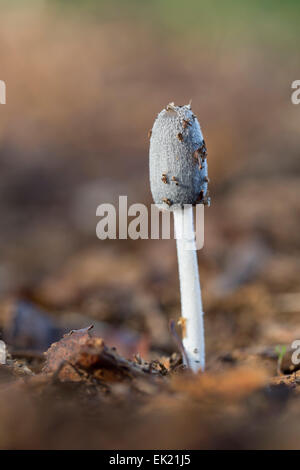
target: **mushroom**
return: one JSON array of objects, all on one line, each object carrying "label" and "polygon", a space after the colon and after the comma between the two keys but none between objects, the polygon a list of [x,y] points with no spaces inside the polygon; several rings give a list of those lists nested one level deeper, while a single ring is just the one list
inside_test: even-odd
[{"label": "mushroom", "polygon": [[[193,215],[193,206],[199,203],[209,205],[206,148],[198,120],[192,111],[190,105],[176,106],[172,102],[159,113],[154,123],[151,134],[149,158],[150,162],[150,180],[151,190],[155,204],[161,208],[173,211],[177,250],[181,299],[181,317],[180,322],[182,326],[184,355],[183,360],[186,366],[196,372],[200,369],[204,372],[205,364],[205,352],[203,312],[196,249]],[[162,181],[162,173],[166,176],[167,184]]]}]

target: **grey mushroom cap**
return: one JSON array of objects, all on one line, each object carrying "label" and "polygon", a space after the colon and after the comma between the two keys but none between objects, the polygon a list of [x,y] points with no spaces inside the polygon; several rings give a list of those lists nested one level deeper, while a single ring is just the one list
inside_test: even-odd
[{"label": "grey mushroom cap", "polygon": [[158,114],[153,126],[150,141],[149,163],[150,167],[150,184],[152,194],[155,204],[167,209],[174,210],[186,204],[194,205],[198,203],[209,204],[208,191],[207,158],[207,151],[198,120],[192,111],[190,105],[176,106],[171,103]]}]

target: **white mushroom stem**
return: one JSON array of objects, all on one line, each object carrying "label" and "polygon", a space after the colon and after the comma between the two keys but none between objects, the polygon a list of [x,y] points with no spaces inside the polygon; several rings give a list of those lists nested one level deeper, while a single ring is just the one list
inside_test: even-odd
[{"label": "white mushroom stem", "polygon": [[186,366],[192,369],[196,374],[200,369],[204,372],[205,364],[204,322],[198,266],[195,238],[192,207],[186,207],[183,209],[177,209],[173,211],[174,217],[174,225],[176,238],[179,272],[181,299],[181,323],[183,326],[183,345],[186,355],[183,359]]}]

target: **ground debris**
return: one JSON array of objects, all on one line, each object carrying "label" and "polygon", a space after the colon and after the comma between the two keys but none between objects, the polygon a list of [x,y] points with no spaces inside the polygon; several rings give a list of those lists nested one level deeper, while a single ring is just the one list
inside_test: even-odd
[{"label": "ground debris", "polygon": [[246,367],[238,367],[225,372],[213,373],[207,372],[203,374],[192,375],[187,370],[185,374],[172,376],[172,388],[178,392],[184,393],[194,399],[201,399],[211,397],[219,397],[225,401],[235,401],[241,399],[257,390],[264,388],[267,384],[267,375],[263,369]]},{"label": "ground debris", "polygon": [[47,312],[40,308],[35,304],[26,300],[20,299],[9,299],[0,306],[0,327],[3,331],[3,335],[5,342],[13,347],[15,351],[31,351],[42,352],[61,336],[65,331],[57,325],[54,318]]},{"label": "ground debris", "polygon": [[295,373],[284,375],[278,375],[274,377],[271,378],[270,385],[273,386],[279,386],[284,384],[285,385],[290,388],[295,389],[295,390],[298,395],[300,392],[300,386],[299,388],[300,382],[300,375],[299,371],[293,372]]},{"label": "ground debris", "polygon": [[96,336],[92,336],[90,332],[92,326],[79,330],[73,330],[62,338],[59,342],[53,343],[45,354],[46,360],[43,369],[43,373],[52,373],[61,381],[79,381],[93,379],[106,382],[117,382],[125,379],[144,378],[148,376],[157,376],[165,374],[165,369],[163,365],[159,365],[154,361],[147,363],[140,358],[132,361],[126,359],[120,356],[114,348],[110,348],[106,346],[102,338]]}]

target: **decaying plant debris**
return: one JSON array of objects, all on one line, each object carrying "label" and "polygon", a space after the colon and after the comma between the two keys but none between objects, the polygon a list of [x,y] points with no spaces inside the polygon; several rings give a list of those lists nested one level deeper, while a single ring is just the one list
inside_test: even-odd
[{"label": "decaying plant debris", "polygon": [[[146,361],[138,355],[130,360],[125,359],[113,348],[107,346],[101,337],[94,334],[90,326],[77,330],[72,330],[50,346],[42,356],[32,354],[22,359],[9,355],[6,364],[0,366],[0,401],[6,403],[6,407],[0,407],[1,430],[1,447],[36,448],[183,448],[221,448],[261,446],[260,439],[265,438],[262,448],[269,442],[285,448],[285,440],[279,442],[280,420],[298,416],[297,406],[300,387],[300,378],[298,371],[275,378],[276,356],[272,350],[234,350],[231,355],[221,356],[211,364],[207,372],[195,375],[183,368],[179,354]],[[183,431],[188,422],[189,432]],[[16,428],[15,423],[20,421],[22,415],[21,424]]]},{"label": "decaying plant debris", "polygon": [[138,378],[146,378],[145,373],[153,377],[159,374],[163,375],[164,369],[167,373],[167,369],[157,361],[146,362],[139,358],[134,361],[129,361],[120,356],[115,350],[106,346],[102,338],[96,337],[91,337],[90,332],[92,326],[79,330],[73,330],[64,336],[59,342],[52,344],[48,351],[45,353],[46,359],[42,372],[54,374],[59,380],[68,381],[94,380],[105,383],[116,382]]}]

